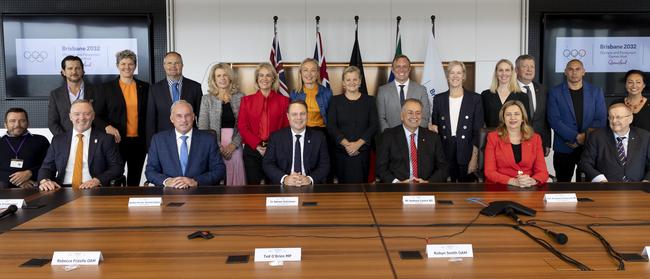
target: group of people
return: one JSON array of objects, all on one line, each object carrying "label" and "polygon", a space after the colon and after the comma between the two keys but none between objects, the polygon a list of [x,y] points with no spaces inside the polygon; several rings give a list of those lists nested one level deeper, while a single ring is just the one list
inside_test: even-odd
[{"label": "group of people", "polygon": [[219,63],[210,68],[207,95],[203,95],[200,84],[182,75],[183,63],[180,53],[168,52],[163,61],[166,78],[152,85],[134,78],[138,58],[131,50],[116,53],[117,78],[98,87],[84,83],[83,61],[77,56],[66,56],[61,63],[64,85],[52,91],[48,109],[48,127],[54,136],[50,144],[43,136],[29,134],[27,111],[13,107],[5,113],[6,134],[0,144],[0,187],[38,187],[42,190],[54,190],[66,184],[76,188],[118,185],[126,166],[128,170],[123,185],[139,186],[146,157],[145,180],[157,186],[185,188],[207,185],[279,184],[293,186],[327,183],[367,183],[372,164],[371,153],[376,150],[376,176],[383,183],[472,182],[483,176],[486,182],[525,187],[546,183],[549,177],[545,160],[550,151],[553,130],[553,161],[558,182],[571,181],[577,166],[576,181],[644,181],[650,179],[650,137],[649,104],[642,94],[645,87],[645,74],[634,69],[625,75],[628,95],[607,108],[602,89],[583,81],[585,70],[581,60],[570,60],[565,67],[566,81],[546,91],[535,79],[535,59],[529,55],[522,55],[513,63],[503,58],[496,64],[491,87],[480,94],[462,88],[466,77],[465,65],[458,61],[450,61],[446,71],[449,90],[436,95],[430,104],[426,88],[410,80],[411,62],[406,55],[397,55],[391,63],[395,80],[380,87],[375,97],[360,92],[361,72],[355,65],[343,70],[343,94],[333,96],[332,91],[321,84],[319,64],[315,59],[305,59],[299,66],[300,86],[286,97],[278,93],[278,75],[271,63],[262,63],[255,70],[255,92],[247,95],[240,92],[236,75],[229,64]]}]

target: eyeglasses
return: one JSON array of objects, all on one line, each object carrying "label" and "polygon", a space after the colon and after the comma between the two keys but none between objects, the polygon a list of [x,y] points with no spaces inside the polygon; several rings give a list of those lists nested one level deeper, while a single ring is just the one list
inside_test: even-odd
[{"label": "eyeglasses", "polygon": [[609,121],[610,120],[614,120],[619,121],[631,116],[632,115],[627,115],[623,116],[608,116]]}]

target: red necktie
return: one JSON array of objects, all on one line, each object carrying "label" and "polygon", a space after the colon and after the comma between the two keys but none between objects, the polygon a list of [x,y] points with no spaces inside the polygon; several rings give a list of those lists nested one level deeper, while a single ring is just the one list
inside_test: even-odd
[{"label": "red necktie", "polygon": [[410,136],[410,154],[411,162],[412,174],[413,178],[417,178],[418,176],[418,171],[417,160],[418,162],[417,155],[417,150],[415,142],[416,138],[415,139],[416,134],[412,133]]}]

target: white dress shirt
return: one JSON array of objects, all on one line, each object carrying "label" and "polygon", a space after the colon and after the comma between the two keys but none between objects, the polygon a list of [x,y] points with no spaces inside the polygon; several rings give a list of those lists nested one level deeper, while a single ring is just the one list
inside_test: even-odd
[{"label": "white dress shirt", "polygon": [[522,82],[518,80],[517,81],[523,93],[527,93],[526,88],[523,86],[528,86],[530,90],[531,94],[529,97],[530,99],[532,96],[532,101],[533,107],[529,109],[533,110],[532,111],[530,114],[532,115],[536,110],[536,94],[534,86],[532,82],[528,83],[530,84],[525,84]]},{"label": "white dress shirt", "polygon": [[[70,146],[70,150],[64,176],[63,183],[64,185],[68,185],[72,184],[72,178],[74,170],[74,163],[75,163],[78,140],[77,134],[80,134],[75,130],[73,128],[72,132],[72,138]],[[83,132],[83,150],[83,154],[82,183],[92,179],[91,175],[89,172],[89,164],[88,160],[89,144],[92,139],[90,137],[92,128],[90,128]]]},{"label": "white dress shirt", "polygon": [[449,99],[449,113],[450,111],[449,118],[450,122],[451,134],[452,137],[456,136],[456,133],[458,124],[458,120],[460,116],[460,111],[462,103],[463,97],[463,96],[455,98],[454,98],[450,96]]},{"label": "white dress shirt", "polygon": [[405,100],[408,99],[408,89],[410,81],[410,79],[407,80],[407,81],[401,84],[396,80],[394,80],[395,82],[396,89],[398,93],[398,99],[399,97],[400,89],[400,85],[404,85],[404,92]]}]

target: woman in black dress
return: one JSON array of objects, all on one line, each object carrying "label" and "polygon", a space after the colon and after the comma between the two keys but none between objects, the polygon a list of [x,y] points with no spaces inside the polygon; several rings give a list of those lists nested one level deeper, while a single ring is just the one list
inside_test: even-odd
[{"label": "woman in black dress", "polygon": [[327,115],[327,126],[328,132],[335,142],[334,161],[334,166],[339,183],[365,183],[368,178],[370,141],[378,128],[378,121],[376,105],[373,97],[359,92],[359,87],[361,83],[360,70],[353,65],[345,69],[343,73],[343,81],[344,93],[333,97],[330,102]]},{"label": "woman in black dress", "polygon": [[633,111],[633,121],[631,125],[632,126],[638,127],[650,132],[650,102],[648,102],[647,98],[642,95],[645,87],[645,73],[639,70],[629,70],[625,76],[625,85],[627,96],[623,98],[614,101],[613,103],[623,103]]},{"label": "woman in black dress", "polygon": [[499,125],[499,112],[502,106],[506,101],[517,100],[524,104],[526,111],[530,111],[528,106],[529,102],[528,97],[519,87],[517,81],[513,63],[506,59],[502,59],[497,62],[494,73],[490,89],[486,90],[481,93],[483,108],[485,125],[489,130],[493,130]]}]

